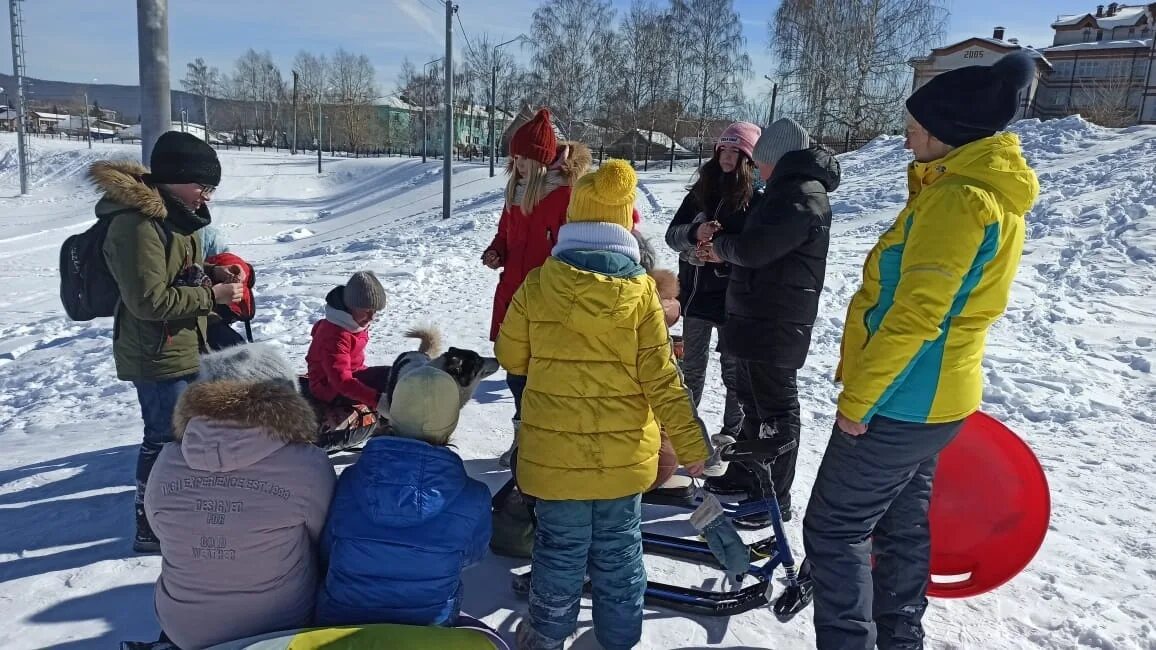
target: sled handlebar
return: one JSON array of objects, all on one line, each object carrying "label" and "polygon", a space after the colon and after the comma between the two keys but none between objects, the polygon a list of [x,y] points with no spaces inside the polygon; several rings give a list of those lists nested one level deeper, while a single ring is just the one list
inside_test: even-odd
[{"label": "sled handlebar", "polygon": [[791,439],[784,442],[780,439],[770,438],[748,441],[740,441],[730,444],[721,451],[721,460],[730,461],[772,462],[779,457],[797,448],[799,441]]}]

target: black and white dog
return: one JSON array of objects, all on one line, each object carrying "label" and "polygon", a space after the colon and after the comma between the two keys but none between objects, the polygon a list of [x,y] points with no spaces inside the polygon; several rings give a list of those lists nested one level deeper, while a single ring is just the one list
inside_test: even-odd
[{"label": "black and white dog", "polygon": [[482,380],[496,373],[500,367],[496,358],[482,356],[475,351],[451,347],[441,354],[441,336],[439,331],[432,327],[418,327],[405,332],[405,337],[419,340],[418,350],[404,352],[397,357],[391,368],[387,390],[378,411],[383,417],[388,418],[388,407],[399,379],[406,373],[421,366],[430,365],[449,374],[457,382],[459,393],[459,410],[469,401]]}]

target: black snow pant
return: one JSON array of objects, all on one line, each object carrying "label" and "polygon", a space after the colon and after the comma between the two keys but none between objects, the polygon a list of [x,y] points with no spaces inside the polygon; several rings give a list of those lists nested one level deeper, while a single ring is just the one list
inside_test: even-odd
[{"label": "black snow pant", "polygon": [[[684,354],[681,365],[685,383],[690,390],[696,409],[700,403],[704,388],[707,369],[711,351],[711,342],[712,332],[717,327],[708,321],[686,316],[683,320],[683,338]],[[720,354],[722,380],[726,390],[725,402],[721,432],[733,436],[739,432],[742,420],[742,413],[736,391],[737,379],[737,360],[726,354]]]},{"label": "black snow pant", "polygon": [[[773,437],[784,443],[790,440],[799,441],[801,426],[796,369],[779,367],[755,361],[737,360],[737,392],[743,415],[740,439],[745,440]],[[793,450],[777,458],[769,468],[779,506],[785,510],[791,507],[790,491],[794,481],[798,446]],[[735,480],[749,483],[747,494],[753,498],[763,498],[769,485],[760,469],[757,474],[745,467],[731,464],[733,468],[746,476],[733,476]]]},{"label": "black snow pant", "polygon": [[[810,575],[814,583],[814,620],[818,650],[899,650],[923,649],[922,617],[927,605],[926,593],[930,566],[930,538],[928,518],[932,481],[939,454],[959,432],[963,421],[943,424],[908,423],[877,416],[870,420],[868,432],[856,438],[835,428],[822,459],[804,521],[804,542]],[[876,557],[872,570],[871,555]]]}]

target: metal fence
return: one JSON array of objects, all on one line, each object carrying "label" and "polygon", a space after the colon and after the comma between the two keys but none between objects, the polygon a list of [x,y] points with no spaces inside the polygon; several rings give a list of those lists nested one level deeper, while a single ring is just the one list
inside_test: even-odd
[{"label": "metal fence", "polygon": [[[353,150],[340,147],[322,149],[324,153],[331,157],[367,158],[392,157],[422,157],[421,151],[415,147],[406,147],[398,148],[390,147],[360,148]],[[210,143],[216,150],[235,151],[289,152],[289,148],[275,144],[260,145],[251,144]],[[80,134],[56,132],[29,132],[29,137],[54,140],[86,142],[87,138]],[[140,144],[140,138],[116,136],[92,139],[93,145],[112,144]],[[454,159],[463,160],[486,160],[485,156],[477,154],[465,155],[457,152]],[[317,152],[316,148],[298,148],[296,153],[315,156]],[[440,160],[441,156],[430,151],[427,158]]]}]

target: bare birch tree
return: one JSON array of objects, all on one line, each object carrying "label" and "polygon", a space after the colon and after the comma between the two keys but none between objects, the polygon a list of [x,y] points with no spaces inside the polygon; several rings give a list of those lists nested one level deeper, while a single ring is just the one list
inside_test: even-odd
[{"label": "bare birch tree", "polygon": [[932,48],[942,35],[948,15],[943,0],[842,0],[838,2],[815,2],[811,0],[783,0],[769,26],[770,44],[779,61],[779,74],[783,94],[797,101],[800,111],[795,115],[818,139],[847,132],[857,138],[872,137],[889,130],[903,119],[902,103],[910,90],[911,71],[907,62]]},{"label": "bare birch tree", "polygon": [[345,142],[351,152],[355,153],[365,148],[369,143],[372,133],[372,126],[374,122],[374,109],[372,103],[378,94],[375,79],[376,75],[373,65],[366,55],[355,55],[340,47],[331,59],[329,77],[333,91],[333,96],[340,106],[340,120]]},{"label": "bare birch tree", "polygon": [[[622,86],[620,96],[625,114],[620,125],[629,131],[647,132],[653,137],[657,104],[665,98],[670,77],[668,63],[665,56],[669,48],[669,16],[645,0],[634,0],[628,13],[623,16],[618,40],[621,44],[617,70]],[[636,140],[632,137],[630,159],[637,160]]]},{"label": "bare birch tree", "polygon": [[203,59],[198,57],[195,61],[187,64],[187,70],[185,78],[181,81],[181,85],[189,92],[200,96],[202,100],[202,119],[208,138],[209,124],[208,97],[220,91],[221,72],[215,67],[208,66]]},{"label": "bare birch tree", "polygon": [[537,81],[537,94],[551,106],[567,133],[571,133],[576,122],[591,117],[598,105],[598,69],[607,31],[611,30],[615,12],[609,0],[545,0],[533,14],[531,32],[535,49],[532,60]]},{"label": "bare birch tree", "polygon": [[307,117],[305,121],[304,137],[308,140],[314,140],[320,144],[322,138],[318,130],[318,111],[322,110],[320,102],[325,99],[326,76],[328,67],[328,59],[323,55],[318,56],[306,51],[299,51],[294,60],[294,69],[299,73],[299,98]]},{"label": "bare birch tree", "polygon": [[685,44],[687,54],[695,67],[694,80],[699,121],[698,137],[706,138],[708,125],[712,120],[731,119],[744,108],[742,83],[751,74],[751,61],[746,52],[740,17],[734,9],[733,0],[686,0],[682,18],[686,25],[689,37]]}]

